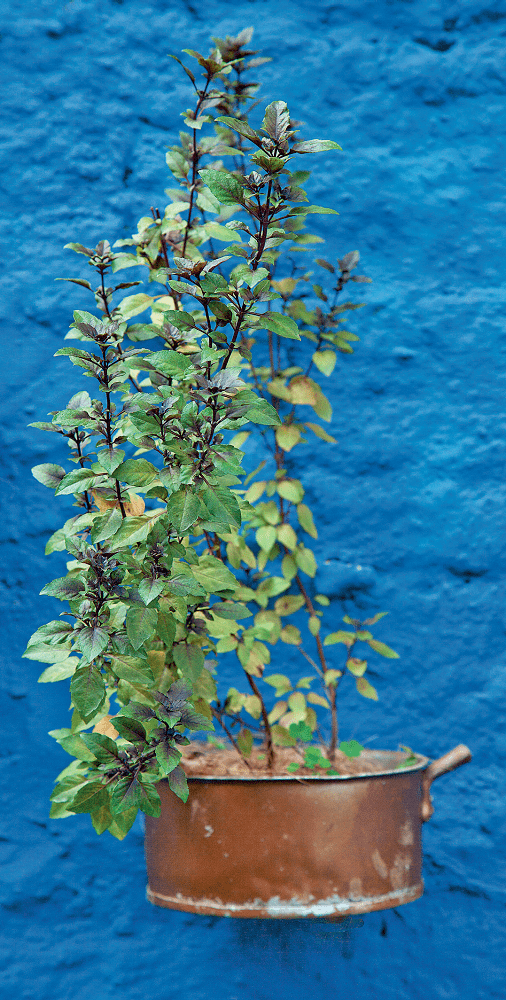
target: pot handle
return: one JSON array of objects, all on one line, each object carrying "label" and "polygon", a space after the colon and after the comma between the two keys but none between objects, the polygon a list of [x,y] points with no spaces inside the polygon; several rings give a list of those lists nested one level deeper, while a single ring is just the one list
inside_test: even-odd
[{"label": "pot handle", "polygon": [[445,773],[453,770],[472,759],[472,754],[467,746],[460,744],[438,759],[432,762],[423,773],[422,782],[421,820],[425,822],[433,815],[434,809],[430,792],[430,788],[434,779]]}]

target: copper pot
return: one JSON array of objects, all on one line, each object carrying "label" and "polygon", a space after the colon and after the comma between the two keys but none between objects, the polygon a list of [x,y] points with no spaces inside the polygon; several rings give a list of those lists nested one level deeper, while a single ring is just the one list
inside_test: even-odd
[{"label": "copper pot", "polygon": [[375,756],[386,768],[379,773],[329,777],[189,777],[190,796],[184,805],[162,781],[157,787],[163,804],[160,818],[146,817],[147,898],[156,905],[203,914],[263,918],[338,917],[395,907],[418,898],[423,894],[421,824],[434,813],[429,789],[434,778],[471,760],[471,752],[461,744],[433,763],[421,755],[412,767],[394,771],[391,761],[399,755],[377,750]]}]

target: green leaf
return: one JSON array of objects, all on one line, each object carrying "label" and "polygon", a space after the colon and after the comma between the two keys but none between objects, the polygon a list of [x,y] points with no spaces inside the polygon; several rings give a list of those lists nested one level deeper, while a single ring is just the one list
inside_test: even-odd
[{"label": "green leaf", "polygon": [[58,740],[59,743],[66,752],[75,757],[80,761],[91,762],[96,761],[96,756],[83,740],[79,734],[75,733]]},{"label": "green leaf", "polygon": [[302,721],[291,723],[289,728],[290,734],[297,740],[301,740],[305,742],[309,741],[312,737],[312,731],[310,726],[306,722]]},{"label": "green leaf", "polygon": [[166,776],[177,766],[181,758],[181,754],[174,745],[173,745],[167,740],[165,740],[158,744],[155,749],[156,757],[163,775]]},{"label": "green leaf", "polygon": [[107,791],[99,781],[88,781],[85,785],[80,788],[70,805],[70,808],[73,813],[83,813],[95,811],[99,808],[107,804],[108,800]]},{"label": "green leaf", "polygon": [[59,495],[78,494],[83,492],[100,482],[100,478],[94,473],[86,469],[77,469],[65,475],[61,480],[55,491],[55,495]]},{"label": "green leaf", "polygon": [[173,645],[172,652],[174,660],[184,679],[188,680],[192,683],[197,680],[204,666],[204,654],[202,649],[198,646],[180,642]]},{"label": "green leaf", "polygon": [[301,440],[301,434],[299,428],[292,424],[283,424],[276,429],[276,441],[280,448],[287,452],[291,451],[294,446]]},{"label": "green leaf", "polygon": [[110,827],[112,820],[112,816],[108,802],[102,805],[97,809],[90,813],[90,817],[96,833],[100,835],[100,834]]},{"label": "green leaf", "polygon": [[226,602],[217,602],[212,605],[211,609],[214,616],[227,620],[237,621],[251,616],[252,612],[243,604],[239,603]]},{"label": "green leaf", "polygon": [[114,536],[114,550],[122,547],[135,544],[145,540],[148,535],[153,523],[149,516],[129,516],[123,519],[120,527]]},{"label": "green leaf", "polygon": [[[169,350],[154,352],[149,355],[149,364],[168,377],[176,377],[181,378],[194,374],[195,370],[191,360],[186,356],[175,351]],[[193,292],[192,286],[189,286]]]},{"label": "green leaf", "polygon": [[58,578],[45,585],[40,594],[57,598],[63,600],[71,600],[84,590],[84,584],[80,579],[73,577]]},{"label": "green leaf", "polygon": [[193,576],[188,573],[178,573],[166,579],[167,585],[171,593],[182,596],[203,596],[204,592],[203,587],[196,580]]},{"label": "green leaf", "polygon": [[272,425],[277,426],[281,424],[281,421],[274,407],[264,400],[259,400],[258,403],[253,406],[248,408],[247,417],[252,423],[263,425]]},{"label": "green leaf", "polygon": [[168,601],[162,598],[159,602],[159,606],[156,630],[156,634],[162,641],[166,647],[170,649],[174,642],[176,627],[176,621],[172,610]]},{"label": "green leaf", "polygon": [[[333,209],[326,207],[314,205],[304,205],[304,206],[291,209],[290,216],[304,216],[308,214],[334,214],[339,215],[340,213]],[[313,286],[314,289],[317,286]]]},{"label": "green leaf", "polygon": [[286,675],[278,674],[273,674],[268,676],[264,676],[263,680],[268,684],[275,687],[275,696],[278,698],[292,690],[292,683]]},{"label": "green leaf", "polygon": [[79,660],[75,657],[73,657],[48,667],[43,672],[38,679],[38,683],[43,683],[54,682],[67,679],[73,675],[79,662]]},{"label": "green leaf", "polygon": [[342,148],[335,142],[331,140],[324,140],[314,139],[312,140],[304,141],[295,143],[291,148],[291,152],[306,153],[312,153],[336,149],[341,150]]},{"label": "green leaf", "polygon": [[222,205],[229,205],[242,204],[244,200],[243,190],[237,178],[232,174],[225,170],[202,169],[199,173],[203,181]]},{"label": "green leaf", "polygon": [[126,320],[143,312],[149,307],[153,305],[154,299],[145,293],[137,293],[137,294],[125,297],[119,304],[118,309],[120,320]]},{"label": "green leaf", "polygon": [[143,487],[148,486],[154,479],[158,478],[159,470],[150,462],[145,459],[129,459],[122,463],[114,470],[113,477],[118,480],[132,486]]},{"label": "green leaf", "polygon": [[143,579],[139,585],[138,589],[139,595],[146,605],[148,605],[160,595],[165,588],[165,580],[163,577],[156,579]]},{"label": "green leaf", "polygon": [[142,266],[143,261],[134,254],[128,253],[123,253],[116,255],[111,265],[111,269],[112,273],[134,266]]},{"label": "green leaf", "polygon": [[151,639],[155,632],[158,616],[158,611],[154,608],[150,608],[139,606],[129,607],[126,618],[126,629],[129,640],[134,649],[137,650],[149,639]]},{"label": "green leaf", "polygon": [[133,807],[139,808],[141,803],[142,795],[142,787],[139,781],[132,774],[127,777],[121,778],[113,783],[110,799],[110,806],[113,816]]},{"label": "green leaf", "polygon": [[117,714],[114,718],[114,727],[121,737],[134,744],[147,745],[147,740],[146,731],[142,723],[135,719]]},{"label": "green leaf", "polygon": [[297,513],[299,522],[304,531],[305,531],[313,538],[318,538],[318,533],[313,520],[312,512],[307,505],[300,503],[297,507]]},{"label": "green leaf", "polygon": [[209,520],[216,524],[218,531],[220,526],[231,527],[241,527],[241,515],[239,505],[236,496],[230,490],[225,487],[214,486],[208,485],[200,494],[202,500],[209,514]]},{"label": "green leaf", "polygon": [[378,695],[375,688],[369,683],[366,678],[362,676],[356,678],[356,686],[359,693],[365,697],[374,700],[378,700]]},{"label": "green leaf", "polygon": [[110,474],[121,464],[126,454],[121,450],[113,448],[106,448],[108,449],[101,450],[97,452],[97,457],[100,464],[105,471]]},{"label": "green leaf", "polygon": [[71,653],[70,643],[57,646],[42,642],[40,643],[31,643],[22,655],[25,658],[45,663],[55,664],[61,661],[66,661]]},{"label": "green leaf", "polygon": [[343,643],[349,648],[355,642],[356,638],[355,633],[349,632],[343,630],[339,630],[328,635],[324,640],[323,645],[331,645],[337,643]]},{"label": "green leaf", "polygon": [[119,840],[123,840],[132,826],[138,813],[138,808],[135,806],[115,815],[112,821],[108,827],[109,833]]},{"label": "green leaf", "polygon": [[93,665],[89,664],[76,669],[71,682],[70,691],[73,704],[84,722],[90,721],[106,699],[106,691],[103,677],[99,670]]},{"label": "green leaf", "polygon": [[364,748],[357,740],[351,740],[347,742],[342,741],[339,745],[340,751],[344,753],[348,758],[358,757],[361,753]]},{"label": "green leaf", "polygon": [[188,800],[189,791],[185,774],[183,770],[180,766],[178,766],[167,775],[167,781],[171,790],[184,802]]},{"label": "green leaf", "polygon": [[371,648],[383,656],[387,658],[399,658],[399,654],[394,651],[388,646],[384,643],[373,639],[367,639],[368,643]]},{"label": "green leaf", "polygon": [[299,480],[293,479],[284,479],[278,481],[276,488],[278,495],[295,504],[300,504],[304,495],[304,490]]},{"label": "green leaf", "polygon": [[206,556],[202,564],[193,568],[194,575],[199,584],[203,587],[208,594],[218,593],[221,591],[235,591],[237,587],[237,582],[235,577],[229,569],[219,560],[210,556]]},{"label": "green leaf", "polygon": [[[196,324],[195,318],[189,313],[183,310],[165,310],[163,314],[164,320],[174,326],[181,331],[187,331],[194,328]],[[151,356],[149,360],[151,361]]]},{"label": "green leaf", "polygon": [[200,501],[198,496],[187,487],[184,489],[178,490],[170,496],[167,502],[167,514],[170,522],[179,534],[184,534],[190,526],[196,522],[200,514]]},{"label": "green leaf", "polygon": [[106,649],[109,643],[109,635],[107,631],[97,626],[87,626],[78,632],[75,638],[75,644],[82,652],[88,661],[92,661]]},{"label": "green leaf", "polygon": [[111,669],[113,673],[121,679],[133,684],[140,684],[151,688],[154,684],[154,676],[152,671],[148,664],[142,659],[121,654],[111,657]]},{"label": "green leaf", "polygon": [[[81,736],[81,741],[101,764],[114,764],[119,761],[119,749],[114,740],[102,734],[96,733],[83,733]],[[60,743],[65,743],[65,740]]]},{"label": "green leaf", "polygon": [[58,465],[54,464],[44,464],[33,467],[31,470],[32,474],[37,481],[48,487],[56,489],[66,474],[65,469]]},{"label": "green leaf", "polygon": [[112,508],[95,518],[93,524],[90,534],[90,539],[95,544],[113,537],[122,525],[123,519],[119,508]]},{"label": "green leaf", "polygon": [[282,337],[295,340],[300,340],[300,335],[297,325],[292,318],[279,313],[269,312],[265,312],[260,318],[258,329],[266,329]]}]

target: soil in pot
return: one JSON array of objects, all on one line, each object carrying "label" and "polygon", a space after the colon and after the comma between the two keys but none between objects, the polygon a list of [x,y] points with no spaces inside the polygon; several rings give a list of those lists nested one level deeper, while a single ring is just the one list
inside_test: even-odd
[{"label": "soil in pot", "polygon": [[[272,770],[267,770],[265,749],[254,748],[248,758],[248,764],[244,761],[233,747],[220,748],[198,741],[192,741],[190,745],[181,748],[183,755],[181,765],[188,777],[253,777],[257,778],[278,777],[305,777],[326,776],[324,768],[315,770],[305,767],[301,756],[292,748],[277,747],[275,751],[275,760]],[[358,757],[349,758],[341,751],[337,751],[333,766],[339,775],[346,776],[381,773],[387,770],[394,770],[408,758],[404,751],[380,751],[364,749]],[[287,770],[288,766],[293,763],[300,765],[295,773]],[[416,768],[422,759],[417,757],[417,762],[412,765]]]}]

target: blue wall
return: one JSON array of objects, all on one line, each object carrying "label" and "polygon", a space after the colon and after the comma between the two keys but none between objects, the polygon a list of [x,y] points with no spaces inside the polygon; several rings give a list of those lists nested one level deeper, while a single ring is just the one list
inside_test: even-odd
[{"label": "blue wall", "polygon": [[[5,499],[0,524],[3,561],[0,585],[2,616],[1,759],[5,806],[0,833],[3,996],[44,1000],[133,1000],[145,996],[189,1000],[324,1000],[482,1000],[506,996],[504,965],[504,633],[504,336],[504,124],[506,5],[500,0],[447,2],[387,0],[289,2],[169,0],[14,0],[3,5],[0,49],[3,80],[2,253],[10,267],[2,279],[2,481]],[[343,357],[331,389],[338,448],[316,452],[303,480],[320,513],[319,586],[332,596],[336,625],[345,611],[391,610],[378,635],[402,654],[377,666],[378,706],[343,695],[342,733],[380,748],[405,743],[435,758],[462,740],[474,750],[473,763],[437,782],[435,816],[424,829],[426,895],[417,903],[338,926],[322,923],[207,919],[152,908],[146,901],[141,823],[123,844],[94,834],[87,816],[58,822],[47,819],[53,776],[69,760],[45,733],[61,723],[69,697],[56,686],[36,686],[39,664],[19,659],[29,634],[50,616],[49,601],[36,596],[45,582],[64,571],[63,555],[43,556],[45,542],[67,510],[29,475],[32,464],[60,460],[51,437],[25,426],[64,404],[80,383],[76,368],[52,356],[61,344],[73,308],[88,308],[86,292],[53,279],[81,273],[65,242],[125,238],[152,203],[164,207],[165,147],[174,140],[188,96],[187,80],[166,53],[207,46],[211,34],[233,33],[254,24],[256,44],[275,61],[262,69],[264,100],[285,99],[311,135],[336,138],[344,152],[316,158],[312,200],[337,207],[340,217],[319,217],[318,232],[329,240],[326,257],[360,249],[361,268],[375,283],[359,287],[368,306],[351,316],[351,327],[362,338],[353,357]]]}]

